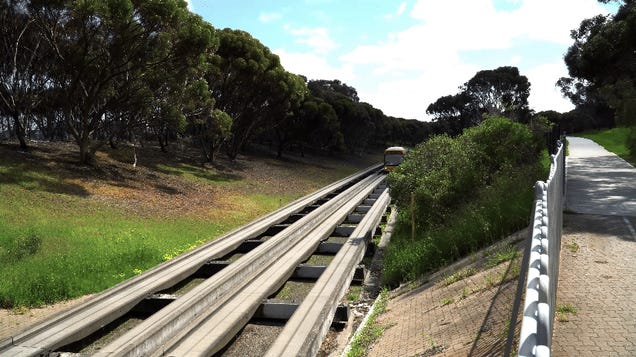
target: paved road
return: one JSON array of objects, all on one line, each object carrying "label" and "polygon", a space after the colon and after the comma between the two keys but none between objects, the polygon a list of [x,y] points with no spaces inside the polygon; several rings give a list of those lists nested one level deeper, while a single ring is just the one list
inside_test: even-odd
[{"label": "paved road", "polygon": [[566,209],[568,214],[564,215],[564,233],[562,241],[557,307],[570,305],[576,308],[577,312],[559,316],[555,323],[552,350],[554,356],[636,356],[636,231],[636,169],[621,159],[588,139],[568,137],[570,154],[567,160],[567,190]]}]

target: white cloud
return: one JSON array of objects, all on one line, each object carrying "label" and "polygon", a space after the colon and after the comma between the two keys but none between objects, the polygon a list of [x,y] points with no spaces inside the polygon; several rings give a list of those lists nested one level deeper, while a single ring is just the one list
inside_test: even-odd
[{"label": "white cloud", "polygon": [[397,16],[399,16],[403,14],[406,9],[407,5],[407,3],[406,2],[402,2],[399,7],[396,13]]},{"label": "white cloud", "polygon": [[192,1],[193,0],[185,0],[187,4],[187,7],[190,12],[194,12]]},{"label": "white cloud", "polygon": [[269,23],[277,21],[282,19],[282,14],[274,12],[270,12],[266,13],[261,13],[258,18],[260,22],[265,23]]},{"label": "white cloud", "polygon": [[571,30],[578,27],[582,20],[602,13],[607,13],[605,9],[599,5],[598,1],[594,0],[525,0],[520,8],[515,11],[511,14],[515,25],[519,28],[517,36],[527,36],[533,39],[546,41],[565,45],[569,45],[573,42],[569,36]]},{"label": "white cloud", "polygon": [[391,19],[400,17],[405,11],[407,7],[407,3],[406,2],[402,2],[399,6],[395,12],[388,14],[383,17],[386,19]]},{"label": "white cloud", "polygon": [[527,70],[524,75],[526,75],[531,84],[531,88],[529,100],[530,107],[536,111],[551,110],[555,110],[561,112],[565,112],[574,108],[570,101],[564,98],[561,94],[560,90],[554,85],[560,77],[567,76],[567,69],[564,63],[562,62],[544,64]]},{"label": "white cloud", "polygon": [[325,55],[327,54],[337,47],[337,45],[330,37],[328,29],[323,27],[311,28],[303,27],[305,28],[291,28],[289,25],[284,27],[296,38],[296,42],[307,45],[311,48],[312,52]]},{"label": "white cloud", "polygon": [[[398,32],[387,34],[370,45],[360,45],[333,56],[338,45],[331,39],[328,29],[323,27],[285,28],[297,41],[310,47],[308,51],[295,53],[282,49],[276,50],[285,68],[291,72],[305,75],[311,79],[339,79],[356,88],[361,99],[384,111],[388,115],[409,118],[428,119],[425,113],[427,106],[442,96],[457,93],[459,86],[471,78],[479,70],[495,68],[502,65],[515,65],[520,67],[520,72],[528,77],[531,83],[530,107],[538,111],[552,109],[562,111],[570,110],[573,106],[563,98],[554,84],[558,78],[567,74],[560,55],[534,67],[524,68],[525,64],[540,61],[525,53],[523,59],[520,55],[508,53],[503,57],[488,57],[486,51],[495,50],[499,53],[512,48],[515,44],[532,40],[540,46],[541,41],[563,47],[563,53],[572,42],[568,35],[583,19],[605,12],[596,0],[515,0],[520,6],[512,11],[498,11],[491,0],[418,0],[408,13],[417,23]],[[485,60],[469,60],[461,56],[464,51],[481,51]],[[402,1],[392,17],[407,13],[407,3]],[[536,52],[541,54],[541,48],[537,47]]]},{"label": "white cloud", "polygon": [[330,65],[325,57],[314,53],[290,53],[282,49],[277,49],[272,51],[280,57],[281,63],[286,70],[292,73],[300,74],[305,76],[309,79],[338,79],[345,82],[354,78],[353,70],[351,65],[342,65],[338,67]]},{"label": "white cloud", "polygon": [[[356,86],[356,82],[362,83],[358,76],[351,84],[358,89],[361,99],[366,100],[391,115],[413,118],[426,119],[425,110],[428,105],[443,95],[458,93],[458,86],[469,80],[478,70],[495,68],[502,65],[521,65],[522,57],[514,54],[506,63],[502,58],[492,57],[489,64],[462,61],[460,54],[464,51],[503,50],[512,48],[516,41],[531,39],[564,45],[564,51],[570,43],[568,31],[578,26],[581,20],[603,12],[596,0],[524,0],[518,9],[511,12],[497,11],[491,0],[418,0],[410,13],[412,18],[419,20],[419,24],[387,36],[383,41],[371,46],[358,46],[340,57],[341,62],[350,64],[356,68],[360,66],[373,67],[367,74],[380,84],[376,86]],[[521,73],[529,78],[531,85],[530,107],[538,111],[550,109],[566,111],[573,107],[554,86],[557,79],[568,74],[563,63],[557,62],[531,68],[526,71],[520,67]],[[367,78],[365,83],[372,82]]]}]

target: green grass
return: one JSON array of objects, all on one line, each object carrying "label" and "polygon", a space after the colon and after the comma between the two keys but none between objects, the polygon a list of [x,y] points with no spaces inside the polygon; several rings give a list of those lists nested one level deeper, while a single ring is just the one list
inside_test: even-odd
[{"label": "green grass", "polygon": [[489,255],[486,264],[487,268],[492,268],[502,263],[513,259],[517,257],[519,254],[518,248],[513,245],[505,245],[496,250]]},{"label": "green grass", "polygon": [[573,242],[575,241],[565,244],[565,248],[566,248],[572,253],[577,253],[580,248],[580,247],[577,242]]},{"label": "green grass", "polygon": [[576,315],[578,311],[578,310],[574,305],[570,304],[562,304],[557,306],[556,313],[556,319],[561,322],[568,322],[569,320],[570,315]]},{"label": "green grass", "polygon": [[360,333],[356,335],[351,343],[351,347],[347,353],[347,357],[360,357],[365,355],[367,350],[377,339],[381,337],[384,331],[389,326],[382,326],[377,324],[376,321],[377,317],[385,311],[388,300],[388,291],[383,289],[373,311],[369,316],[365,325]]},{"label": "green grass", "polygon": [[[234,186],[230,189],[223,193],[230,196],[222,213],[210,213],[212,218],[203,218],[196,216],[179,216],[170,212],[162,218],[141,212],[131,213],[113,205],[111,201],[95,199],[79,181],[67,177],[56,169],[56,164],[31,154],[20,154],[10,151],[1,151],[0,157],[0,270],[0,308],[18,309],[52,303],[101,291],[178,255],[298,198],[299,192],[272,192],[259,189],[258,183],[246,182],[236,177],[186,164],[158,165],[158,171],[201,185]],[[334,174],[323,167],[316,177],[316,187],[320,187],[324,180],[335,179],[339,173]],[[95,175],[93,169],[77,167],[79,177]],[[357,169],[349,167],[346,171],[344,165],[336,170],[348,173]]]},{"label": "green grass", "polygon": [[456,282],[460,281],[477,273],[477,270],[474,268],[466,268],[452,275],[447,277],[442,281],[442,285],[444,286],[448,286]]},{"label": "green grass", "polygon": [[102,204],[75,196],[24,189],[11,185],[2,184],[0,188],[0,194],[4,199],[0,207],[0,265],[0,307],[11,308],[18,306],[37,306],[100,291],[113,285],[216,236],[230,229],[233,222],[212,222],[192,218],[174,219],[145,219],[127,216]]},{"label": "green grass", "polygon": [[581,133],[573,134],[575,136],[580,136],[592,140],[602,146],[607,150],[614,153],[636,167],[636,157],[630,153],[626,144],[629,133],[629,129],[624,127],[617,127],[611,129],[591,131]]}]

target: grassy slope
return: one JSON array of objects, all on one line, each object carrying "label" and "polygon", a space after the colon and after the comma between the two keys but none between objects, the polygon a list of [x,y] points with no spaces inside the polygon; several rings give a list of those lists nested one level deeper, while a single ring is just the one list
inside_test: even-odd
[{"label": "grassy slope", "polygon": [[626,145],[626,142],[628,134],[628,129],[623,127],[619,127],[615,128],[598,131],[589,131],[582,133],[572,134],[575,136],[580,136],[594,141],[605,148],[607,150],[616,154],[634,166],[636,166],[636,157],[630,154]]},{"label": "grassy slope", "polygon": [[60,148],[53,145],[39,144],[29,153],[19,153],[7,145],[0,145],[0,263],[0,307],[37,306],[100,291],[177,255],[333,181],[366,166],[369,162],[359,162],[355,165],[335,161],[309,162],[243,158],[237,162],[204,168],[183,155],[162,156],[151,150],[138,150],[139,160],[147,165],[134,168],[129,164],[132,150],[124,148],[101,156],[96,169],[74,166],[73,147]]}]

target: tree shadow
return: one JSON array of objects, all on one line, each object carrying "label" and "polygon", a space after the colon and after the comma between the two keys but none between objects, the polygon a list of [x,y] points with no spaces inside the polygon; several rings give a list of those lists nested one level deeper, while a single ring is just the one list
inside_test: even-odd
[{"label": "tree shadow", "polygon": [[89,196],[89,192],[81,185],[66,181],[64,175],[60,175],[57,170],[51,167],[46,164],[47,159],[31,154],[35,151],[46,152],[46,150],[34,149],[24,152],[12,149],[12,145],[0,145],[0,184],[5,185],[16,185],[24,189],[31,191],[43,191],[52,193],[73,195],[83,197]]},{"label": "tree shadow", "polygon": [[615,155],[579,158],[568,158],[567,167],[566,205],[567,209],[578,213],[608,215],[621,215],[636,216],[636,169]]}]

